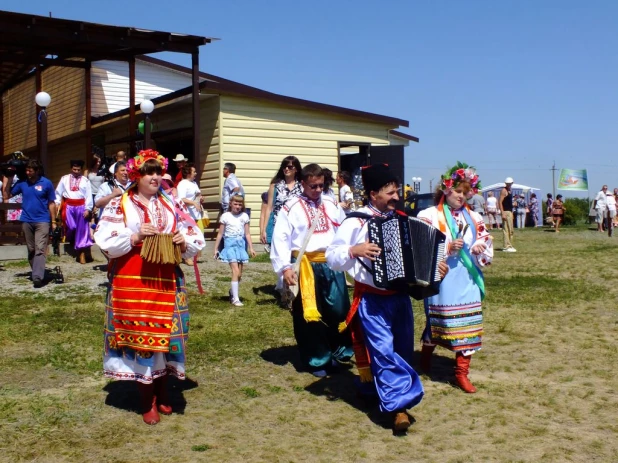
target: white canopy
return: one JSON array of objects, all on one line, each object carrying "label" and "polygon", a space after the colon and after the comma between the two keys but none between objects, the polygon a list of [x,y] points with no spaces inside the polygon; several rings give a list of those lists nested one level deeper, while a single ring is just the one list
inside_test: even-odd
[{"label": "white canopy", "polygon": [[[540,191],[540,189],[520,184],[514,183],[513,183],[511,188],[514,190],[533,191]],[[502,188],[505,186],[505,182],[499,182],[501,183],[496,183],[482,188],[481,192],[486,192],[491,191]]]}]

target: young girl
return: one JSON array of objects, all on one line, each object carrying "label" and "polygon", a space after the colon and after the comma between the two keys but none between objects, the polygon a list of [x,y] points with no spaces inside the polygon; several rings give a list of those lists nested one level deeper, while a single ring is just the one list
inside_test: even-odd
[{"label": "young girl", "polygon": [[244,212],[245,205],[243,196],[235,195],[230,200],[230,211],[223,214],[220,219],[220,224],[215,244],[215,250],[218,250],[222,235],[224,240],[224,248],[221,252],[215,251],[214,258],[229,263],[232,270],[232,277],[230,293],[230,302],[235,306],[244,306],[239,298],[238,286],[242,275],[243,264],[249,261],[249,256],[246,249],[248,245],[249,253],[253,258],[256,254],[252,246],[249,228],[249,216]]}]

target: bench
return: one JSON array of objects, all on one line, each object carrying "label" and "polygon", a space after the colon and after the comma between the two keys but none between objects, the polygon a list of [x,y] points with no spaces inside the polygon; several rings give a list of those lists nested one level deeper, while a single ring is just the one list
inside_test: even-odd
[{"label": "bench", "polygon": [[9,210],[21,209],[22,205],[18,203],[8,203],[4,202],[0,204],[0,245],[25,245],[26,243],[22,227],[21,222],[10,222],[6,220],[7,212]]}]

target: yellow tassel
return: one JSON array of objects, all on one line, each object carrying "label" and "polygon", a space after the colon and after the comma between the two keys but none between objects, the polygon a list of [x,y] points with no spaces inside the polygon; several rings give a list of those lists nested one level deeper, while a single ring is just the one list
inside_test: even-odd
[{"label": "yellow tassel", "polygon": [[365,383],[369,382],[373,382],[373,376],[371,372],[370,367],[362,367],[364,368],[359,368],[358,371],[360,379],[361,382]]},{"label": "yellow tassel", "polygon": [[338,330],[341,334],[342,333],[346,330],[348,325],[347,324],[344,320],[343,322],[340,322],[338,326]]},{"label": "yellow tassel", "polygon": [[304,308],[303,311],[304,318],[306,322],[319,322],[321,319],[321,315],[317,309],[318,308],[312,307],[307,307],[309,308]]}]

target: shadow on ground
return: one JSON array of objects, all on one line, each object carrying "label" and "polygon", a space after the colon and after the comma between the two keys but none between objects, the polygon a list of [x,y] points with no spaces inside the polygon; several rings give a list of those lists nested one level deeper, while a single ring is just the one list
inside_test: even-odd
[{"label": "shadow on ground", "polygon": [[[109,383],[102,389],[108,393],[104,404],[120,409],[128,411],[133,411],[139,414],[139,395],[135,381],[115,381]],[[171,375],[168,382],[168,387],[171,403],[174,413],[184,414],[187,402],[182,392],[198,387],[198,383],[188,378],[181,381]]]}]

